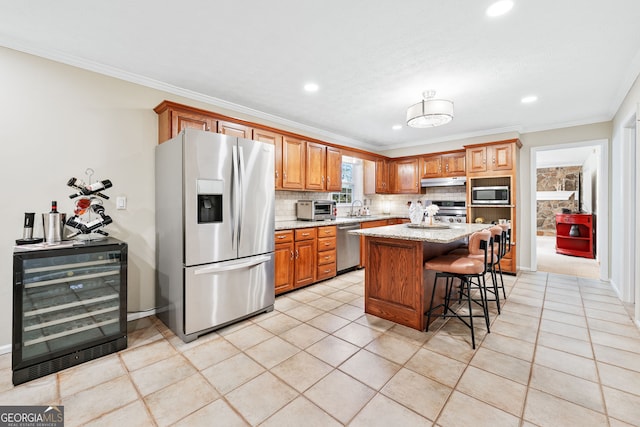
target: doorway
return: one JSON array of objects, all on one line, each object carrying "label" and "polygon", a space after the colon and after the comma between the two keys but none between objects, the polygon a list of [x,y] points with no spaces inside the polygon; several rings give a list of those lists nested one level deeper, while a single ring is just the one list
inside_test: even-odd
[{"label": "doorway", "polygon": [[[608,179],[607,140],[599,140],[531,148],[531,229],[536,231],[531,240],[531,269],[604,280],[608,279],[608,194]],[[573,212],[581,211],[595,214],[596,244],[596,259],[584,258],[558,254],[555,250],[556,243],[555,230],[555,213],[562,213],[562,209]],[[539,179],[550,181],[557,176],[557,180],[548,191],[538,191],[538,169],[544,170],[546,174]],[[539,215],[540,210],[544,210],[544,214]]]}]

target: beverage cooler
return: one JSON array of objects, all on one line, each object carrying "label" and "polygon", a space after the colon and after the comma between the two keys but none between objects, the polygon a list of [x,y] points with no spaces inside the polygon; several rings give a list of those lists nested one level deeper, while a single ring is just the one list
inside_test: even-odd
[{"label": "beverage cooler", "polygon": [[126,324],[127,302],[127,244],[112,238],[102,240],[79,243],[64,242],[60,245],[40,248],[18,246],[14,251],[13,284],[13,334],[12,357],[13,381],[15,385],[127,348]]}]

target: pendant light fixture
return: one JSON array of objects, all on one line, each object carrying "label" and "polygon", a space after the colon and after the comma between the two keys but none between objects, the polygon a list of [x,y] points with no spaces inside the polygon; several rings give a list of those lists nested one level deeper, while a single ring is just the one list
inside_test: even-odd
[{"label": "pendant light fixture", "polygon": [[424,92],[422,101],[409,107],[407,111],[407,125],[411,127],[420,128],[434,127],[446,124],[453,119],[453,102],[449,100],[439,99],[435,99],[435,91],[429,90]]}]

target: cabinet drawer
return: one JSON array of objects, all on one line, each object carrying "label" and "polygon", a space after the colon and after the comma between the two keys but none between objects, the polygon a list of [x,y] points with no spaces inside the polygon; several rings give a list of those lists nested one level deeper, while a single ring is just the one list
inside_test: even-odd
[{"label": "cabinet drawer", "polygon": [[316,237],[316,228],[314,227],[315,228],[310,228],[296,229],[295,232],[295,239],[296,241],[307,240],[315,239]]},{"label": "cabinet drawer", "polygon": [[320,253],[320,251],[332,250],[336,248],[336,237],[327,237],[325,238],[318,238],[318,244],[317,249]]},{"label": "cabinet drawer", "polygon": [[556,223],[575,224],[591,224],[592,216],[590,215],[581,215],[569,214],[565,215],[559,214],[561,215],[556,215]]},{"label": "cabinet drawer", "polygon": [[390,225],[389,224],[389,220],[385,219],[386,220],[380,220],[366,221],[361,223],[361,228],[371,228]]},{"label": "cabinet drawer", "polygon": [[336,276],[336,264],[335,262],[327,264],[317,266],[317,279],[318,281],[322,280]]},{"label": "cabinet drawer", "polygon": [[318,266],[331,263],[335,263],[336,261],[336,250],[330,250],[328,251],[318,252],[318,260],[317,264]]},{"label": "cabinet drawer", "polygon": [[318,238],[331,237],[336,237],[337,233],[337,231],[336,226],[321,226],[323,227],[318,227]]},{"label": "cabinet drawer", "polygon": [[275,242],[276,244],[281,243],[288,243],[293,241],[293,238],[294,234],[292,230],[285,230],[283,231],[276,231],[275,236]]}]

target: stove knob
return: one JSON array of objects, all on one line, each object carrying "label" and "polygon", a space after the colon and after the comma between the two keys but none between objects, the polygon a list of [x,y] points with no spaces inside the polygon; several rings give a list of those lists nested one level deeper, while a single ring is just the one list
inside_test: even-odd
[{"label": "stove knob", "polygon": [[456,220],[458,223],[462,223],[462,219],[461,218],[457,218]]},{"label": "stove knob", "polygon": [[454,220],[453,218],[449,218],[449,222],[451,223],[455,221]]}]

